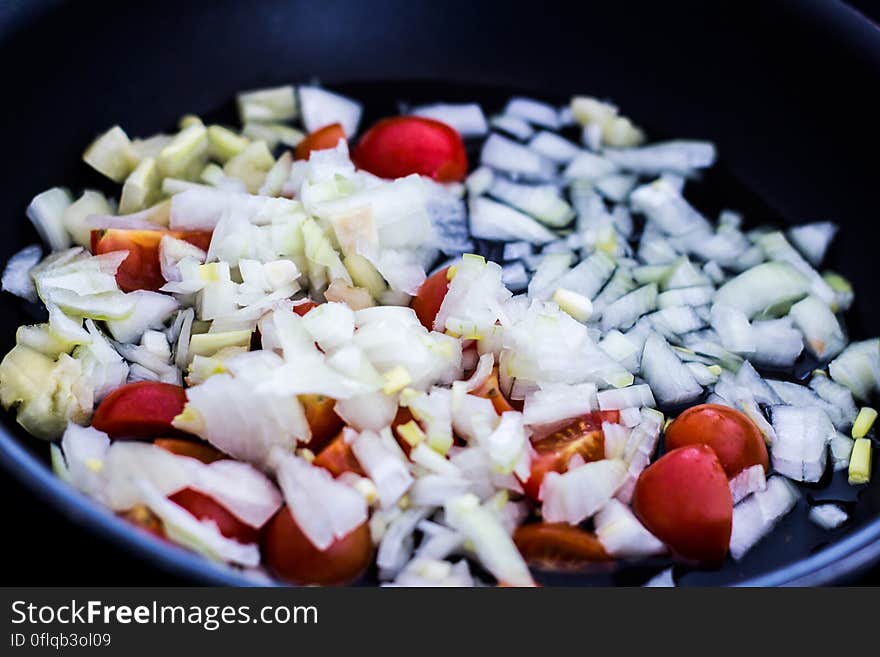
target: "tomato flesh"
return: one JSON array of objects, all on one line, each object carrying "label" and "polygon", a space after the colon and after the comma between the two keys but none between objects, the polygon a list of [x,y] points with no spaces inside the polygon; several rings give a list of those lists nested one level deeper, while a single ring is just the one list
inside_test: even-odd
[{"label": "tomato flesh", "polygon": [[669,546],[674,553],[685,560],[706,565],[718,565],[724,558],[728,549],[732,527],[733,504],[727,476],[715,452],[705,444],[683,446],[667,453],[643,471],[636,484],[632,502],[633,510],[647,529]]},{"label": "tomato flesh", "polygon": [[688,409],[676,418],[665,431],[665,443],[668,450],[692,444],[705,444],[714,450],[728,477],[732,478],[744,469],[759,464],[767,471],[769,467],[768,452],[761,432],[752,420],[736,409],[716,404],[702,404]]},{"label": "tomato flesh", "polygon": [[107,229],[105,230],[93,230],[91,234],[91,251],[96,255],[117,251],[129,251],[128,255],[117,270],[116,278],[120,288],[125,292],[140,290],[156,291],[166,283],[162,275],[159,257],[159,244],[163,236],[167,234],[186,241],[206,251],[210,244],[212,233],[203,231],[134,230],[130,229]]},{"label": "tomato flesh", "polygon": [[340,539],[336,539],[326,550],[318,550],[302,532],[288,508],[284,506],[272,517],[265,529],[262,544],[263,562],[280,578],[293,583],[305,585],[342,585],[356,580],[368,566],[372,558],[373,548],[369,528],[365,522]]},{"label": "tomato flesh", "polygon": [[293,308],[293,312],[300,316],[304,316],[311,310],[317,306],[317,304],[309,300],[294,304]]},{"label": "tomato flesh", "polygon": [[439,182],[453,182],[463,180],[467,173],[468,163],[463,141],[458,132],[446,124],[432,119],[412,116],[400,116],[380,120],[364,134],[353,153],[353,160],[357,166],[383,178],[393,179],[413,174],[428,176]]},{"label": "tomato flesh", "polygon": [[221,460],[228,458],[227,456],[209,444],[200,441],[176,438],[159,438],[153,441],[153,444],[177,455],[194,458],[206,464]]},{"label": "tomato flesh", "polygon": [[422,325],[430,331],[434,330],[434,322],[449,288],[449,282],[448,277],[449,267],[445,267],[428,277],[421,285],[412,301],[411,306]]},{"label": "tomato flesh", "polygon": [[182,507],[199,520],[209,520],[216,523],[218,530],[226,537],[242,543],[258,543],[260,534],[259,530],[243,522],[211,497],[195,490],[187,488],[169,496],[169,500]]},{"label": "tomato flesh", "polygon": [[297,146],[295,150],[295,159],[300,160],[308,160],[312,152],[318,150],[322,150],[335,148],[338,144],[340,139],[346,139],[346,135],[342,125],[338,123],[336,123],[323,127],[307,135]]},{"label": "tomato flesh", "polygon": [[596,461],[605,458],[602,421],[616,422],[620,415],[616,412],[593,412],[566,422],[563,426],[554,425],[552,430],[548,432],[538,427],[532,437],[532,443],[535,453],[532,459],[529,479],[523,483],[524,492],[534,500],[539,500],[541,486],[547,473],[552,472],[564,473],[568,470],[571,459],[578,455],[586,462]]},{"label": "tomato flesh", "polygon": [[322,467],[330,472],[335,478],[344,472],[352,472],[362,476],[366,476],[366,474],[355,457],[350,445],[344,440],[344,436],[341,431],[332,441],[317,454],[313,463],[317,466]]},{"label": "tomato flesh", "polygon": [[541,569],[557,571],[568,571],[581,570],[592,564],[599,562],[606,562],[612,559],[596,536],[592,533],[566,523],[553,523],[539,522],[519,526],[513,536],[514,542],[528,564]]},{"label": "tomato flesh", "polygon": [[311,451],[316,453],[325,447],[342,430],[344,423],[334,410],[335,400],[326,396],[314,394],[301,394],[298,398],[303,407],[312,435],[311,439],[307,446]]},{"label": "tomato flesh", "polygon": [[480,386],[471,392],[471,394],[488,399],[492,402],[495,411],[499,414],[510,411],[516,410],[507,399],[501,391],[499,383],[498,370],[496,366],[487,380]]},{"label": "tomato flesh", "polygon": [[180,434],[172,425],[173,419],[182,412],[186,401],[186,394],[183,388],[176,385],[158,382],[142,381],[121,386],[104,398],[95,411],[92,420],[92,427],[105,432],[112,438],[152,438],[158,436]]}]

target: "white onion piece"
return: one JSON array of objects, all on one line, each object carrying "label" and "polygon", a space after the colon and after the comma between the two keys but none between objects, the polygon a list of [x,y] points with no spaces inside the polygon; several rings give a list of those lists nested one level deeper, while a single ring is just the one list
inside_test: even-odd
[{"label": "white onion piece", "polygon": [[690,372],[682,363],[679,358],[664,339],[656,333],[652,333],[647,339],[641,361],[642,375],[651,387],[655,397],[661,404],[676,405],[696,400],[704,391]]},{"label": "white onion piece", "polygon": [[676,140],[637,148],[619,149],[606,149],[605,156],[626,170],[646,175],[658,175],[664,172],[688,175],[699,169],[711,167],[716,160],[716,148],[711,142]]},{"label": "white onion piece", "polygon": [[310,133],[329,125],[340,122],[347,138],[352,138],[357,132],[362,112],[362,104],[345,97],[315,86],[300,86],[298,90],[302,118],[305,129]]},{"label": "white onion piece", "polygon": [[839,506],[835,504],[822,504],[814,506],[810,509],[809,516],[810,520],[815,524],[827,530],[832,530],[838,528],[848,521],[849,517],[848,513]]},{"label": "white onion piece", "polygon": [[668,587],[675,587],[676,585],[673,576],[673,569],[670,567],[655,575],[644,584],[643,587],[655,587],[659,588]]},{"label": "white onion piece", "polygon": [[503,114],[518,117],[535,125],[548,128],[556,131],[559,127],[559,117],[557,111],[553,106],[543,102],[528,98],[520,97],[514,97],[509,100]]},{"label": "white onion piece", "polygon": [[549,522],[567,522],[571,524],[577,524],[590,517],[612,498],[624,482],[626,474],[626,466],[623,461],[606,459],[585,464],[561,474],[553,472],[547,473],[541,486],[540,497],[543,502],[542,511],[543,518]]},{"label": "white onion piece", "polygon": [[500,583],[510,586],[533,586],[534,583],[528,568],[508,533],[492,513],[481,506],[477,497],[470,493],[449,500],[444,507],[447,524],[457,530],[471,543],[476,554],[482,564]]},{"label": "white onion piece", "polygon": [[614,163],[599,155],[588,151],[580,151],[576,156],[569,161],[563,173],[563,178],[567,180],[595,180],[603,178],[617,171],[617,167]]},{"label": "white onion piece", "polygon": [[223,459],[200,467],[196,466],[195,481],[187,486],[211,497],[233,515],[249,526],[259,529],[272,517],[282,504],[282,497],[275,485],[265,475],[248,464],[228,459]]},{"label": "white onion piece", "polygon": [[645,528],[635,516],[629,507],[616,499],[610,499],[596,514],[593,521],[597,537],[609,555],[619,558],[635,558],[662,554],[666,553],[666,546]]},{"label": "white onion piece", "polygon": [[341,539],[368,519],[367,507],[364,498],[356,491],[342,483],[337,482],[327,470],[312,465],[303,459],[286,452],[282,449],[274,450],[271,461],[288,508],[300,529],[317,549],[325,550],[337,539]]},{"label": "white onion piece", "polygon": [[541,131],[534,136],[529,142],[529,147],[545,157],[555,162],[562,163],[567,163],[576,157],[582,150],[575,144],[555,133],[545,131]]},{"label": "white onion piece", "polygon": [[475,103],[449,104],[440,103],[436,104],[419,106],[411,110],[410,114],[436,120],[446,124],[455,129],[463,137],[477,137],[485,135],[488,131],[488,124],[485,116],[479,104]]},{"label": "white onion piece", "polygon": [[200,521],[186,510],[166,498],[147,480],[136,480],[147,505],[162,521],[165,534],[176,543],[194,550],[214,559],[248,567],[254,567],[260,564],[259,546],[253,544],[242,544],[221,534],[214,521]]},{"label": "white onion piece", "polygon": [[137,342],[146,330],[151,329],[161,328],[166,320],[178,309],[179,305],[178,301],[169,295],[143,290],[138,290],[128,294],[134,299],[134,311],[124,318],[107,321],[107,327],[115,339],[124,343]]},{"label": "white onion piece", "polygon": [[857,399],[868,401],[872,392],[877,390],[880,385],[880,339],[875,339],[851,343],[842,353],[829,364],[829,373],[834,381],[847,387]]},{"label": "white onion piece", "polygon": [[389,449],[381,440],[378,435],[370,431],[365,431],[356,435],[349,430],[350,435],[346,435],[346,441],[350,444],[356,458],[377,487],[382,507],[387,508],[395,504],[413,483],[413,479],[409,472],[406,464],[397,453]]},{"label": "white onion piece", "polygon": [[826,445],[835,434],[834,428],[826,413],[818,408],[798,408],[786,406],[775,406],[772,410],[773,427],[777,437],[772,446],[771,455],[774,470],[796,481],[814,482],[820,479],[825,470],[827,451]]},{"label": "white onion piece", "polygon": [[32,302],[37,302],[37,294],[33,279],[30,274],[31,269],[39,263],[42,257],[42,249],[39,245],[35,244],[24,248],[12,256],[7,262],[2,274],[2,290]]},{"label": "white onion piece", "polygon": [[26,214],[43,240],[51,251],[59,251],[70,247],[72,241],[63,221],[63,216],[66,209],[72,205],[73,197],[67,188],[56,187],[43,192],[32,199],[26,210]]},{"label": "white onion piece", "polygon": [[788,230],[788,238],[812,266],[819,267],[824,259],[826,253],[838,230],[838,226],[830,222],[817,222],[793,227]]},{"label": "white onion piece", "polygon": [[576,417],[598,409],[597,390],[596,384],[592,383],[571,384],[548,384],[543,385],[540,389],[526,396],[523,412],[524,424],[531,425],[545,424]]},{"label": "white onion piece", "polygon": [[494,133],[484,143],[480,158],[481,164],[517,176],[530,180],[550,180],[555,177],[556,167],[553,162],[525,146]]},{"label": "white onion piece", "polygon": [[763,465],[758,464],[744,469],[736,475],[729,481],[729,485],[734,504],[737,504],[751,494],[759,491],[763,491],[766,487],[766,479]]},{"label": "white onion piece", "polygon": [[646,384],[640,384],[616,389],[599,391],[597,397],[600,410],[610,410],[623,409],[631,407],[655,407],[656,403],[650,386]]},{"label": "white onion piece", "polygon": [[518,117],[507,115],[501,115],[493,117],[490,121],[490,124],[494,129],[502,131],[520,140],[524,141],[534,134],[534,129],[529,123]]},{"label": "white onion piece", "polygon": [[208,378],[205,382],[187,389],[188,401],[183,413],[174,420],[175,427],[199,436],[235,459],[251,463],[261,468],[268,466],[270,453],[273,447],[292,450],[298,441],[308,442],[311,435],[302,407],[296,399],[283,394],[272,394],[268,391],[257,391],[254,383],[245,379],[233,379],[229,374],[217,374]]},{"label": "white onion piece", "polygon": [[734,560],[739,561],[756,544],[773,529],[777,522],[795,506],[800,494],[793,484],[781,476],[772,476],[767,481],[767,489],[755,493],[738,504],[734,507],[732,529],[730,544],[730,553]]}]

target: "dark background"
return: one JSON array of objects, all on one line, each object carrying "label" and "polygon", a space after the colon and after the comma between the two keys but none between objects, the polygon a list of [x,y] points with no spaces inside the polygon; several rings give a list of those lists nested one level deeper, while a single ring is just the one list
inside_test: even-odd
[{"label": "dark background", "polygon": [[[701,104],[700,86],[725,78],[730,95],[704,107],[703,124],[682,125],[669,107],[656,107],[658,122],[680,134],[695,134],[720,139],[722,155],[750,167],[737,172],[766,194],[776,172],[807,167],[832,190],[855,177],[864,177],[864,196],[800,195],[789,190],[770,199],[775,208],[789,220],[820,217],[855,219],[873,207],[872,223],[876,216],[878,112],[872,88],[858,90],[865,102],[835,108],[834,97],[853,94],[853,86],[880,81],[878,61],[865,59],[864,50],[849,47],[832,25],[799,25],[798,39],[809,35],[813,47],[806,52],[790,41],[789,26],[806,2],[735,3],[654,2],[620,2],[601,10],[620,30],[598,33],[590,29],[591,6],[557,26],[557,33],[530,34],[512,25],[511,15],[538,9],[538,3],[492,3],[495,11],[448,1],[450,18],[441,25],[426,25],[424,34],[395,34],[410,48],[447,47],[449,56],[439,71],[427,71],[420,77],[445,76],[472,57],[457,47],[457,30],[470,37],[507,39],[507,46],[521,49],[498,81],[510,84],[522,78],[529,86],[590,93],[592,89],[568,89],[563,72],[549,69],[539,55],[554,38],[602,40],[610,57],[620,58],[642,74],[636,85],[598,76],[595,87],[627,108],[637,103],[645,116],[645,95],[661,84],[672,84],[686,101]],[[190,14],[208,6],[241,14],[243,30],[250,21],[271,25],[272,2],[155,2],[149,15],[139,16],[139,4],[79,2],[52,15],[46,43],[28,43],[27,32],[0,50],[0,70],[9,89],[1,115],[5,131],[15,130],[19,115],[33,112],[53,123],[48,131],[64,129],[64,103],[84,103],[97,125],[74,128],[92,134],[115,120],[117,107],[141,101],[154,107],[155,123],[131,127],[134,134],[148,133],[189,109],[210,109],[217,90],[224,90],[224,67],[237,67],[235,33],[216,31],[211,21],[192,21]],[[0,471],[0,496],[5,510],[0,581],[3,585],[163,585],[183,583],[62,518],[6,473]],[[58,106],[16,107],[15,84],[53,85],[53,79],[31,79],[28,59],[41,50],[55,59],[53,70],[64,71],[64,48],[96,49],[107,38],[121,57],[136,57],[168,71],[168,84],[161,89],[136,89],[131,80],[115,80],[112,60],[87,73],[92,87],[82,89],[83,98],[61,97]],[[230,48],[204,76],[204,108],[180,107],[174,98],[174,70],[191,66],[187,46],[166,47],[162,37],[168,21],[184,21],[193,28],[191,49],[217,39],[227,39]],[[374,46],[377,69],[387,67],[399,75],[408,68],[382,51],[383,28],[372,23],[370,7],[392,3],[303,3],[302,20],[316,25],[314,39],[319,44],[324,20],[336,20],[332,11],[319,12],[313,5],[340,7],[339,19],[351,22],[360,38]],[[61,182],[40,164],[55,152],[34,148],[11,159],[9,152],[0,167],[15,165],[34,172],[34,188],[3,190],[3,208],[24,207],[34,191]],[[142,33],[138,48],[150,47],[152,52],[126,52],[124,40],[75,22],[83,13],[96,20],[103,12],[126,12]],[[827,121],[819,123],[794,114],[778,115],[760,101],[776,93],[827,109]],[[1,38],[13,23],[27,24],[41,6],[63,3],[0,2],[0,18],[6,19]],[[766,131],[768,147],[757,156],[728,136],[739,121],[743,129]],[[696,25],[692,40],[664,39],[663,25],[677,14]],[[844,167],[838,159],[840,140],[863,140],[869,165],[849,159]],[[803,122],[803,141],[774,145],[774,123]],[[656,58],[648,63],[627,59],[627,41],[646,40],[655,45]],[[876,280],[874,260],[848,263],[856,280]],[[265,44],[250,43],[243,49],[270,47],[284,38],[283,28],[273,25]],[[850,3],[869,16],[880,17],[879,4],[862,0]],[[743,59],[762,68],[762,76],[741,74]],[[707,49],[715,50],[714,69],[703,64],[699,55]],[[278,78],[276,71],[253,71],[253,81]],[[879,567],[861,579],[861,583],[880,584]],[[367,77],[370,61],[352,65],[361,79]],[[401,12],[420,12],[420,3],[398,3]],[[332,76],[333,64],[318,64],[314,74]],[[672,76],[651,75],[664,66],[678,73]],[[342,45],[338,57],[350,57],[356,50]],[[167,9],[167,21],[156,19],[158,5]],[[75,164],[78,152],[56,154]],[[860,38],[880,40],[868,27]],[[877,303],[869,291],[861,303]],[[471,64],[477,70],[484,64],[476,57]],[[7,220],[25,221],[23,214]],[[859,248],[854,240],[846,248]]]}]

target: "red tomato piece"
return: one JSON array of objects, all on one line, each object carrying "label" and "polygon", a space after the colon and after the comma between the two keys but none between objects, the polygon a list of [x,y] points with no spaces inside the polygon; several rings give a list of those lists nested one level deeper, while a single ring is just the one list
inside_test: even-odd
[{"label": "red tomato piece", "polygon": [[116,276],[117,282],[123,291],[147,290],[156,291],[166,283],[162,275],[159,259],[159,244],[163,236],[167,234],[186,241],[204,250],[208,249],[212,233],[203,231],[133,230],[127,229],[109,229],[105,230],[93,230],[91,234],[91,250],[95,255],[117,251],[127,250],[129,254],[119,267]]},{"label": "red tomato piece", "polygon": [[595,412],[567,421],[561,426],[554,424],[552,430],[548,432],[538,427],[531,440],[535,453],[532,459],[529,479],[523,485],[525,493],[534,500],[538,500],[543,479],[549,471],[563,473],[568,470],[571,459],[577,455],[587,462],[604,459],[604,436],[601,425],[603,421],[615,422],[617,418],[613,415],[602,412]]},{"label": "red tomato piece", "polygon": [[336,413],[334,409],[336,401],[330,397],[314,394],[301,394],[298,398],[303,407],[312,435],[311,439],[307,446],[311,451],[316,453],[323,449],[344,428],[344,422]]},{"label": "red tomato piece", "polygon": [[317,306],[317,304],[309,300],[297,303],[295,303],[293,307],[293,312],[300,316],[304,316],[311,310]]},{"label": "red tomato piece", "polygon": [[762,435],[756,424],[744,414],[735,409],[721,405],[711,404],[702,404],[688,409],[676,418],[665,431],[665,446],[670,450],[690,444],[705,444],[714,450],[728,477],[732,478],[744,469],[759,464],[767,471],[769,467],[768,452]]},{"label": "red tomato piece", "polygon": [[501,391],[498,376],[498,369],[496,366],[487,380],[480,386],[471,392],[471,394],[481,397],[489,399],[492,403],[495,410],[498,414],[515,410],[515,409]]},{"label": "red tomato piece", "polygon": [[556,571],[572,571],[581,570],[598,562],[607,562],[612,559],[594,534],[578,527],[563,523],[553,523],[539,522],[519,526],[513,536],[514,542],[528,564],[541,569]]},{"label": "red tomato piece", "polygon": [[226,537],[242,543],[255,543],[259,541],[260,531],[243,522],[211,497],[195,490],[188,488],[169,496],[169,500],[182,507],[194,516],[200,520],[209,520],[215,522],[220,532]]},{"label": "red tomato piece", "polygon": [[340,139],[346,139],[346,135],[341,124],[335,123],[319,129],[307,135],[297,146],[295,150],[295,159],[300,160],[308,160],[312,151],[330,149],[335,148],[338,144]]},{"label": "red tomato piece", "polygon": [[314,465],[325,468],[335,477],[345,472],[352,472],[362,476],[366,476],[366,474],[355,457],[353,451],[348,443],[344,439],[343,433],[341,431],[331,442],[318,453],[314,461]]},{"label": "red tomato piece", "polygon": [[157,436],[180,434],[172,425],[172,420],[183,411],[186,400],[186,393],[182,387],[166,383],[142,381],[121,386],[104,398],[95,411],[92,420],[93,427],[108,434],[111,438],[151,438]]},{"label": "red tomato piece", "polygon": [[264,563],[280,578],[300,585],[342,585],[356,580],[368,566],[372,558],[373,547],[367,523],[363,523],[341,539],[337,539],[325,550],[318,550],[300,529],[288,508],[284,505],[270,521],[265,528],[262,545]]},{"label": "red tomato piece", "polygon": [[411,305],[422,325],[430,331],[434,329],[435,320],[449,287],[448,273],[450,268],[446,267],[429,276],[421,285],[412,301]]},{"label": "red tomato piece", "polygon": [[357,166],[383,178],[397,178],[413,174],[425,175],[439,182],[462,181],[467,174],[468,162],[462,138],[456,130],[444,123],[431,119],[412,116],[400,116],[381,120],[373,126],[363,135],[353,153],[353,160]]},{"label": "red tomato piece", "polygon": [[228,458],[227,456],[209,444],[204,442],[194,440],[177,438],[160,438],[153,441],[153,444],[177,455],[191,457],[207,464]]},{"label": "red tomato piece", "polygon": [[727,552],[731,536],[733,504],[727,477],[715,452],[708,446],[700,444],[681,447],[667,453],[643,471],[636,484],[632,502],[634,511],[644,525],[678,555],[686,560],[706,565],[717,565],[723,560]]}]

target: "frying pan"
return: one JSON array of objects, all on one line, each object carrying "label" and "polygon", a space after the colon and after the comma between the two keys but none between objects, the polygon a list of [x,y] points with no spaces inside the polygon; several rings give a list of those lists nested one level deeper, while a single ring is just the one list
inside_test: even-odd
[{"label": "frying pan", "polygon": [[[369,0],[227,2],[69,3],[32,1],[7,3],[0,8],[0,61],[3,67],[1,207],[4,214],[0,261],[37,238],[22,213],[32,195],[58,183],[76,188],[103,184],[78,161],[83,147],[95,134],[118,122],[132,135],[146,135],[171,126],[186,111],[232,121],[231,99],[237,90],[314,79],[366,101],[371,118],[396,111],[397,101],[477,100],[494,109],[515,89],[558,100],[576,92],[611,98],[654,135],[705,138],[717,142],[722,158],[721,172],[708,176],[695,202],[707,212],[727,205],[744,211],[749,224],[832,219],[842,226],[830,263],[854,283],[858,297],[846,321],[854,338],[880,334],[880,310],[876,302],[876,162],[864,162],[880,150],[880,104],[872,91],[880,77],[880,31],[851,7],[834,1],[705,3],[603,2],[557,3]],[[720,571],[677,572],[681,584],[819,584],[849,581],[880,558],[880,477],[859,494],[836,477],[805,491],[807,499],[844,501],[853,519],[839,531],[827,532],[808,523],[803,507],[796,510],[740,564],[727,563]],[[139,533],[55,479],[46,466],[47,445],[26,436],[6,414],[0,425],[0,463],[30,491],[19,507],[50,505],[82,528],[74,531],[100,539],[102,558],[128,552],[189,582],[248,585],[241,575]],[[639,584],[661,566],[649,564],[599,575],[543,577],[550,584]],[[9,350],[17,325],[33,320],[32,311],[3,294],[0,322],[0,349]],[[40,529],[23,524],[16,540],[42,540]]]}]

